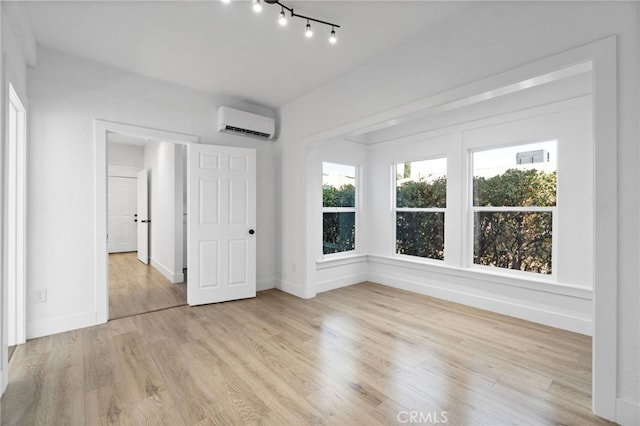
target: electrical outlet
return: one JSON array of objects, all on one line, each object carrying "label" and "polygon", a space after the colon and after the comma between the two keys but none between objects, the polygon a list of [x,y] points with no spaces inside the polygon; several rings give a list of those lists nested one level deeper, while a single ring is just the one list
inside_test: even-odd
[{"label": "electrical outlet", "polygon": [[32,295],[33,303],[45,303],[47,300],[47,290],[45,289],[34,289]]}]

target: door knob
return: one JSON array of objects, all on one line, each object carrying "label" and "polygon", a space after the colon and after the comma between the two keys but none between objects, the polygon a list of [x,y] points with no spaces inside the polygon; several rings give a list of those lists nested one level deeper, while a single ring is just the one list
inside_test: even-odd
[{"label": "door knob", "polygon": [[148,220],[142,220],[139,222],[144,223],[149,223],[152,221]]},{"label": "door knob", "polygon": [[249,231],[250,236],[251,235],[255,234],[255,230],[251,229]]}]

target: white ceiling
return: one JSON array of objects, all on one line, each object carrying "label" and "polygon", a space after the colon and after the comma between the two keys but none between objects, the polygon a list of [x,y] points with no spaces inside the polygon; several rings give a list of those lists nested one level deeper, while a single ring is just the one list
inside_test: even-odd
[{"label": "white ceiling", "polygon": [[282,1],[298,13],[337,23],[342,26],[337,32],[338,44],[328,44],[329,28],[311,23],[315,34],[311,40],[303,36],[305,21],[293,20],[284,28],[277,25],[278,7],[265,4],[262,14],[253,13],[250,2],[236,0],[228,4],[211,0],[174,2],[160,1],[114,1],[110,2],[82,1],[60,2],[56,1],[28,2],[28,14],[37,42],[42,45],[136,73],[215,94],[231,96],[264,106],[279,107],[363,64],[377,55],[438,25],[471,7],[468,2],[417,1]]}]

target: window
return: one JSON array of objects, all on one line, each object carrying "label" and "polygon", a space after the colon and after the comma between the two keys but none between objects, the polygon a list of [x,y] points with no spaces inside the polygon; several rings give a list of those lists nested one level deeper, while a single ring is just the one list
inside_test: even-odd
[{"label": "window", "polygon": [[396,201],[395,205],[396,227],[396,253],[401,254],[439,260],[444,260],[444,229],[446,201],[447,177],[447,164],[446,157],[428,160],[400,163],[396,165]]},{"label": "window", "polygon": [[545,274],[551,274],[553,269],[553,249],[554,240],[553,219],[556,212],[557,174],[556,151],[556,141],[545,142],[472,152],[473,170],[473,193],[472,202],[473,224],[473,264]]},{"label": "window", "polygon": [[325,162],[323,166],[323,255],[352,251],[355,251],[357,193],[356,166],[334,164]]}]

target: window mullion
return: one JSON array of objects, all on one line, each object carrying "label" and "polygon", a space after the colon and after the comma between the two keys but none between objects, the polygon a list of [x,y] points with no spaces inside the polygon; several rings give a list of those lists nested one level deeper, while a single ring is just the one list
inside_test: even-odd
[{"label": "window mullion", "polygon": [[557,206],[473,206],[472,209],[475,212],[552,212],[556,210]]}]

